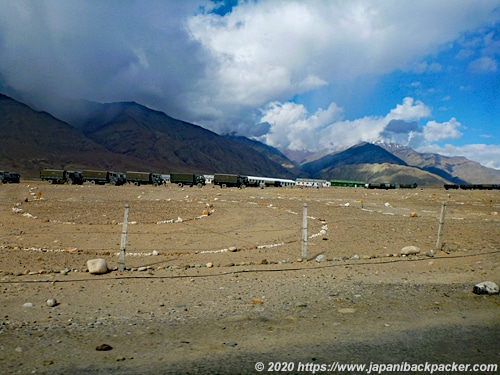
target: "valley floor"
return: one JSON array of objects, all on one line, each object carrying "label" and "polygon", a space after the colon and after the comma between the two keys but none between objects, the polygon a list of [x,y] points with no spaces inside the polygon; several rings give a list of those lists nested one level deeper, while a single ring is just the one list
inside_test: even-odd
[{"label": "valley floor", "polygon": [[[57,186],[34,182],[0,186],[0,261],[1,279],[0,372],[7,374],[256,374],[261,361],[265,371],[286,367],[286,373],[368,373],[369,365],[375,374],[378,365],[415,364],[500,364],[500,297],[472,294],[474,284],[488,280],[500,284],[500,196],[497,191],[447,191],[435,188],[377,191],[349,188],[299,189],[295,188],[238,189],[131,186]],[[126,204],[129,208],[125,264],[127,271],[117,272]],[[88,274],[86,261],[103,257],[113,271],[103,275]],[[447,203],[441,250],[432,257],[425,254],[435,248],[442,202]],[[303,209],[307,209],[307,261],[302,260]],[[365,370],[348,370],[313,365],[336,366],[340,364],[366,364]],[[420,247],[420,254],[402,257],[399,250],[408,245]],[[56,306],[48,307],[46,300],[56,298]],[[486,369],[470,373],[495,373]]]}]

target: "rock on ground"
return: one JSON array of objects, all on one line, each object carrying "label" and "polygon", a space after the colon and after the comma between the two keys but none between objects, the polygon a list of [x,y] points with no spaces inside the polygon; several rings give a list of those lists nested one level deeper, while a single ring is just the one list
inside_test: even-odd
[{"label": "rock on ground", "polygon": [[90,274],[104,274],[108,272],[107,261],[104,259],[93,259],[87,261],[87,266]]},{"label": "rock on ground", "polygon": [[500,293],[499,288],[499,286],[493,282],[489,281],[485,281],[475,285],[473,288],[473,292],[476,294],[486,294],[491,295],[498,294]]}]

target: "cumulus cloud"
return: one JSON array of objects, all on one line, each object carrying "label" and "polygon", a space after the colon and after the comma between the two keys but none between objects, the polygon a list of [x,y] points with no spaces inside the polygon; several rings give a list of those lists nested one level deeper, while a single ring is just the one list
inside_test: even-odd
[{"label": "cumulus cloud", "polygon": [[338,107],[335,103],[331,103],[326,110],[320,109],[310,115],[304,105],[288,102],[284,103],[276,102],[272,102],[261,111],[263,115],[260,121],[270,124],[270,131],[260,139],[270,145],[280,148],[288,148],[294,150],[317,150],[320,139],[318,138],[322,128],[341,118],[342,114],[342,109]]},{"label": "cumulus cloud", "polygon": [[446,139],[455,139],[459,138],[464,134],[459,131],[459,129],[462,125],[453,117],[449,122],[439,123],[435,121],[430,121],[424,126],[423,131],[424,139],[428,142],[435,142],[440,141]]},{"label": "cumulus cloud", "polygon": [[454,117],[445,122],[428,121],[425,125],[419,126],[418,121],[431,116],[431,109],[423,103],[407,97],[385,116],[368,116],[353,120],[347,120],[343,118],[343,109],[333,102],[326,110],[321,109],[310,115],[303,105],[289,102],[285,103],[273,102],[263,109],[260,121],[270,124],[269,132],[260,139],[266,143],[276,147],[300,150],[318,151],[325,149],[333,150],[349,146],[364,141],[383,141],[415,146],[447,139],[459,138],[462,134],[459,130],[462,126]]}]

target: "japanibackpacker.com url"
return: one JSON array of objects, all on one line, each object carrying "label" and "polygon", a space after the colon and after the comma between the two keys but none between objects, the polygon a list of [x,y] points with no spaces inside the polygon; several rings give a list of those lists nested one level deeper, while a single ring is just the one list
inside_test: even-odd
[{"label": "japanibackpacker.com url", "polygon": [[433,374],[433,373],[466,372],[491,372],[496,373],[498,369],[498,364],[475,364],[449,363],[445,364],[433,363],[412,364],[405,362],[395,364],[384,364],[370,363],[368,368],[366,371],[367,374],[381,374],[387,372],[412,372]]},{"label": "japanibackpacker.com url", "polygon": [[327,364],[295,362],[269,362],[266,364],[258,361],[255,365],[255,369],[260,372],[301,372],[314,374],[327,372],[379,374],[394,372],[403,373],[401,372],[430,374],[439,373],[466,372],[472,373],[477,372],[483,373],[488,372],[497,373],[498,369],[498,364],[478,364],[448,363],[412,363],[404,362],[393,364],[384,364],[371,362],[368,364],[349,364],[336,362]]}]

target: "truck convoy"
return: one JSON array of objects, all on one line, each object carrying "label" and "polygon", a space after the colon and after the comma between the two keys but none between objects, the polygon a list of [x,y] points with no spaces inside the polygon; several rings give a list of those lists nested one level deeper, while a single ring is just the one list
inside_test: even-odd
[{"label": "truck convoy", "polygon": [[85,182],[88,181],[93,184],[97,184],[102,185],[106,183],[113,185],[122,185],[127,182],[125,173],[99,170],[83,170],[83,179]]},{"label": "truck convoy", "polygon": [[138,186],[142,184],[151,184],[155,186],[160,186],[163,182],[162,174],[145,172],[140,172],[126,171],[126,179],[128,183],[134,183],[134,185]]},{"label": "truck convoy", "polygon": [[170,176],[170,182],[178,184],[181,187],[185,185],[187,185],[191,187],[195,185],[201,188],[203,186],[206,184],[206,180],[204,175],[200,174],[184,173],[171,173]]},{"label": "truck convoy", "polygon": [[0,171],[0,183],[19,183],[20,181],[20,174],[16,173],[17,172]]},{"label": "truck convoy", "polygon": [[385,190],[392,189],[396,189],[396,184],[392,183],[368,183],[364,186],[368,189],[387,189]]},{"label": "truck convoy", "polygon": [[73,171],[62,170],[52,169],[42,169],[40,172],[40,179],[46,181],[50,184],[76,184],[80,185],[83,184],[83,176],[81,172]]},{"label": "truck convoy", "polygon": [[218,185],[222,187],[220,188],[233,187],[244,188],[249,185],[249,180],[247,176],[244,176],[232,174],[215,174],[213,181],[214,185]]}]

